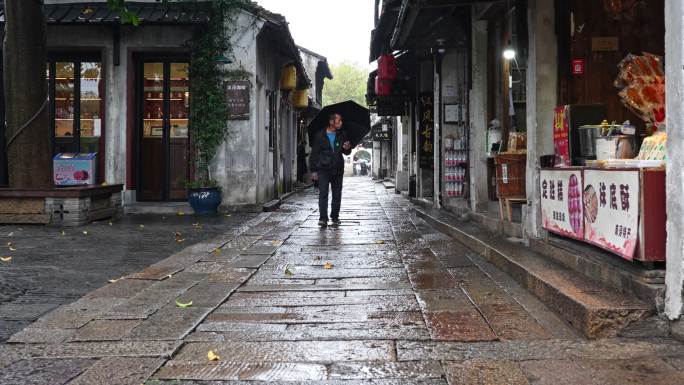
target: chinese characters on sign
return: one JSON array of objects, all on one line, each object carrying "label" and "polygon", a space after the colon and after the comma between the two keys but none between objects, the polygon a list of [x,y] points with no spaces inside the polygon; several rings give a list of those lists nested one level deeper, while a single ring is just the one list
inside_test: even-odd
[{"label": "chinese characters on sign", "polygon": [[639,196],[639,171],[585,170],[585,187],[584,191],[585,217],[585,238],[589,242],[618,254],[627,259],[632,260],[636,249],[639,221],[639,206],[636,200]]},{"label": "chinese characters on sign", "polygon": [[583,207],[581,203],[582,197],[581,189],[582,187],[582,170],[561,169],[547,170],[541,170],[541,179],[540,183],[541,191],[542,224],[545,229],[552,232],[577,239],[583,239]]},{"label": "chinese characters on sign", "polygon": [[569,130],[567,106],[560,106],[555,109],[554,124],[553,130],[554,136],[554,146],[556,158],[556,165],[570,166],[571,162],[569,150]]},{"label": "chinese characters on sign", "polygon": [[434,168],[434,150],[433,146],[434,118],[434,111],[433,94],[423,94],[420,96],[419,111],[419,118],[420,122],[419,129],[419,153],[420,167],[430,169]]},{"label": "chinese characters on sign", "polygon": [[228,81],[226,84],[226,96],[228,103],[228,120],[249,120],[250,104],[250,81]]},{"label": "chinese characters on sign", "polygon": [[387,122],[382,122],[372,127],[371,132],[371,136],[373,141],[390,141],[392,132],[391,129],[391,124]]}]

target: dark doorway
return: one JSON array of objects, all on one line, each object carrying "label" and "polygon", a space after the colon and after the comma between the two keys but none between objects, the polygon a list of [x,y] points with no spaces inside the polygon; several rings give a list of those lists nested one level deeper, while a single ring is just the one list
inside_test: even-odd
[{"label": "dark doorway", "polygon": [[189,150],[190,142],[188,126],[189,120],[189,64],[187,59],[175,57],[156,57],[139,59],[137,96],[138,102],[138,177],[138,201],[181,201],[187,199],[187,192],[184,183],[188,178],[189,164]]}]

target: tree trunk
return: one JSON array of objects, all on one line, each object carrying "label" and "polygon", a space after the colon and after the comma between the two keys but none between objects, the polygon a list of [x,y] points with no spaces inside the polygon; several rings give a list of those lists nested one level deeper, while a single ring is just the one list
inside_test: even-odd
[{"label": "tree trunk", "polygon": [[46,29],[41,2],[37,0],[5,0],[6,35],[4,45],[4,78],[7,128],[6,134],[9,178],[9,187],[19,189],[24,188],[39,189],[52,187],[52,154],[47,103],[46,56]]}]

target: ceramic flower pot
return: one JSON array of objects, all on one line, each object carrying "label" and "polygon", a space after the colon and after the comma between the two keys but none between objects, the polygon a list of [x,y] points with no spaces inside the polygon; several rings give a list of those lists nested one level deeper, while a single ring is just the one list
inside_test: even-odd
[{"label": "ceramic flower pot", "polygon": [[188,196],[188,201],[196,214],[215,214],[218,212],[218,208],[222,200],[222,197],[220,189],[215,187],[209,188],[195,188],[189,189]]}]

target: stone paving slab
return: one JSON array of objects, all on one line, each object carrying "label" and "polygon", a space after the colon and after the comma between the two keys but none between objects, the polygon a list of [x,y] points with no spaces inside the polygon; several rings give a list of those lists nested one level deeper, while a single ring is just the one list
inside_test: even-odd
[{"label": "stone paving slab", "polygon": [[122,340],[135,328],[141,324],[142,320],[93,320],[78,330],[71,339],[71,341],[81,342],[88,341],[118,341]]},{"label": "stone paving slab", "polygon": [[407,380],[424,379],[441,379],[444,375],[441,364],[436,361],[415,361],[413,362],[386,362],[346,363],[337,363],[330,365],[328,370],[330,379],[356,379],[361,380],[376,379],[399,378]]},{"label": "stone paving slab", "polygon": [[83,358],[71,358],[69,359],[44,359],[22,360],[3,368],[0,374],[0,384],[33,385],[40,385],[47,384],[62,385],[67,383],[96,362],[95,360]]},{"label": "stone paving slab", "polygon": [[211,308],[192,307],[186,308],[179,308],[175,303],[171,303],[158,311],[132,330],[126,338],[131,340],[152,341],[175,340],[180,340],[191,331],[211,312]]},{"label": "stone paving slab", "polygon": [[[217,309],[217,312],[222,312],[225,307],[246,306],[254,307],[275,306],[285,306],[289,307],[306,306],[358,305],[371,304],[379,304],[382,306],[379,310],[393,309],[397,311],[419,311],[420,309],[414,296],[410,295],[405,295],[385,296],[381,295],[371,296],[344,296],[344,291],[336,291],[337,295],[331,295],[330,292],[315,292],[305,296],[293,296],[288,293],[283,293],[277,296],[269,296],[259,295],[264,293],[237,293],[230,298],[226,303]],[[316,293],[322,293],[317,296]]]},{"label": "stone paving slab", "polygon": [[368,341],[358,340],[356,341],[293,341],[263,342],[236,342],[214,343],[189,343],[183,346],[174,359],[178,361],[197,362],[206,362],[207,352],[211,350],[230,361],[239,362],[326,362],[347,361],[366,361],[379,360],[392,361],[394,356],[394,347],[391,341]]},{"label": "stone paving slab", "polygon": [[139,385],[148,380],[157,369],[163,364],[165,360],[157,358],[123,357],[112,357],[102,359],[98,361],[82,374],[67,384],[70,385]]},{"label": "stone paving slab", "polygon": [[498,384],[513,385],[529,385],[527,378],[517,363],[501,360],[502,361],[490,360],[472,360],[461,362],[450,362],[445,364],[444,368],[447,374],[447,378],[450,385]]},{"label": "stone paving slab", "polygon": [[507,341],[503,342],[485,342],[474,344],[459,342],[428,342],[422,343],[407,341],[397,341],[397,355],[399,360],[419,360],[423,359],[464,361],[474,359],[501,359],[513,361],[538,360],[581,359],[591,360],[608,359],[638,359],[646,357],[684,357],[684,344],[673,340],[665,339],[607,339],[594,341],[576,340]]},{"label": "stone paving slab", "polygon": [[42,328],[34,326],[30,326],[11,336],[8,340],[9,343],[40,344],[42,343],[55,344],[70,340],[73,335],[77,333],[77,329]]},{"label": "stone paving slab", "polygon": [[172,379],[208,381],[215,380],[236,380],[272,382],[277,381],[301,381],[322,380],[327,377],[326,366],[321,364],[303,363],[244,362],[220,362],[208,364],[204,363],[170,361],[154,376],[158,379]]}]

